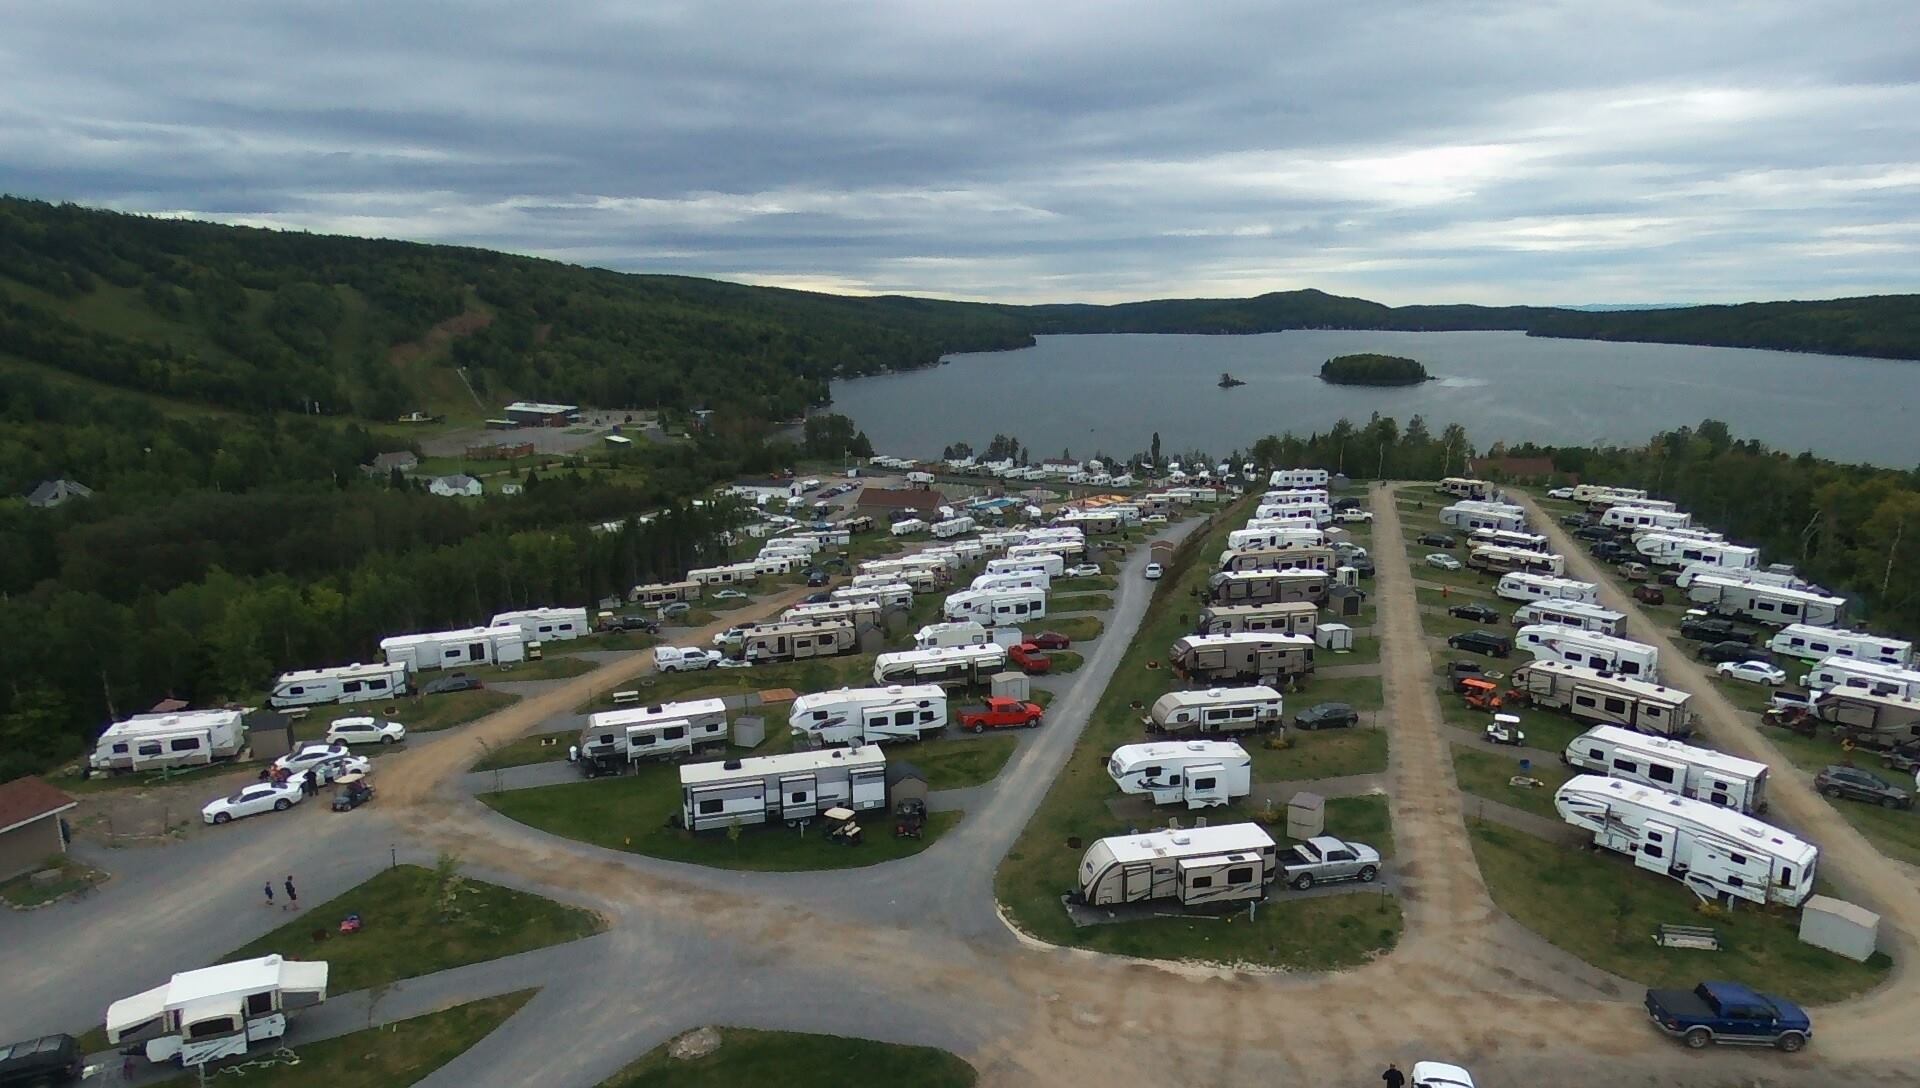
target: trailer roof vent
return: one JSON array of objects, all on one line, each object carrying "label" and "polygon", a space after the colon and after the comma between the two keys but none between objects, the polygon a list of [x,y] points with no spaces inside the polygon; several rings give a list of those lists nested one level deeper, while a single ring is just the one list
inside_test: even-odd
[{"label": "trailer roof vent", "polygon": [[1189,750],[1198,752],[1206,750],[1206,741],[1189,741],[1187,746]]},{"label": "trailer roof vent", "polygon": [[1191,842],[1191,836],[1183,832],[1177,832],[1171,835],[1170,840],[1174,845],[1189,845]]},{"label": "trailer roof vent", "polygon": [[730,759],[723,762],[723,768],[729,770],[738,770],[742,769],[742,762],[738,759]]}]

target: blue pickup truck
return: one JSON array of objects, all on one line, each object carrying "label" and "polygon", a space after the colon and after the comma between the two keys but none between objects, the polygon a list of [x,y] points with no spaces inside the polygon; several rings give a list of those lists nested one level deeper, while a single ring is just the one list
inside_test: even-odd
[{"label": "blue pickup truck", "polygon": [[1692,990],[1648,990],[1644,1003],[1651,1019],[1664,1033],[1683,1040],[1690,1048],[1701,1048],[1711,1043],[1770,1045],[1791,1053],[1802,1049],[1813,1034],[1810,1019],[1803,1009],[1783,998],[1761,993],[1735,982],[1711,981],[1701,983]]}]

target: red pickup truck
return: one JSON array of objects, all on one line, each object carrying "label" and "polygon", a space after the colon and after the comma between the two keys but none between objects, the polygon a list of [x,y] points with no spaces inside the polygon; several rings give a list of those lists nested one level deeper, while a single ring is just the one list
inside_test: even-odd
[{"label": "red pickup truck", "polygon": [[1037,704],[1005,697],[988,697],[984,706],[970,707],[959,713],[960,726],[977,734],[990,729],[1039,726],[1045,710]]},{"label": "red pickup truck", "polygon": [[1035,642],[1027,641],[1008,648],[1008,659],[1029,675],[1043,674],[1049,672],[1051,667],[1051,660]]}]

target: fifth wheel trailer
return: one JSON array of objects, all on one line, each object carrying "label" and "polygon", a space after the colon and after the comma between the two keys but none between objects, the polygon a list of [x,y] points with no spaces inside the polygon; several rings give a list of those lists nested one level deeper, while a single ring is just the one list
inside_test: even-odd
[{"label": "fifth wheel trailer", "polygon": [[841,618],[818,618],[795,621],[785,621],[751,626],[743,632],[743,658],[755,663],[794,661],[850,653],[857,648],[857,638],[853,624]]},{"label": "fifth wheel trailer", "polygon": [[944,618],[949,621],[974,621],[985,625],[1016,624],[1046,617],[1047,591],[1038,588],[977,591],[968,590],[949,594],[944,603]]},{"label": "fifth wheel trailer", "polygon": [[403,665],[410,671],[471,665],[506,664],[524,660],[524,638],[518,626],[473,628],[389,637],[381,640],[380,647],[388,663]]},{"label": "fifth wheel trailer", "polygon": [[280,708],[380,700],[405,693],[408,688],[406,666],[395,663],[356,664],[346,666],[286,672],[279,676],[267,701],[269,706]]},{"label": "fifth wheel trailer", "polygon": [[1877,695],[1891,695],[1920,699],[1920,672],[1909,668],[1843,657],[1832,657],[1821,661],[1800,678],[1800,685],[1812,691],[1835,689],[1851,691],[1864,691]]},{"label": "fifth wheel trailer", "polygon": [[790,706],[789,723],[792,735],[808,737],[816,743],[833,745],[872,743],[902,739],[916,741],[945,729],[948,713],[946,692],[936,684],[894,685],[870,688],[850,688],[799,695]]},{"label": "fifth wheel trailer", "polygon": [[1463,501],[1443,508],[1437,513],[1441,524],[1461,530],[1488,529],[1523,532],[1528,528],[1526,512],[1520,507],[1503,504]]},{"label": "fifth wheel trailer", "polygon": [[1776,626],[1795,624],[1835,626],[1845,621],[1846,601],[1842,598],[1826,596],[1809,591],[1764,584],[1728,575],[1697,575],[1687,588],[1688,599],[1715,615]]},{"label": "fifth wheel trailer", "polygon": [[1556,624],[1623,638],[1625,629],[1625,615],[1598,605],[1579,601],[1542,599],[1529,602],[1513,612],[1512,621],[1516,627],[1531,624]]},{"label": "fifth wheel trailer", "polygon": [[1148,732],[1170,734],[1227,734],[1247,732],[1267,732],[1282,726],[1284,719],[1283,695],[1277,690],[1267,686],[1216,688],[1197,691],[1176,691],[1163,694],[1153,703],[1142,722]]},{"label": "fifth wheel trailer", "polygon": [[1231,634],[1186,636],[1172,643],[1167,654],[1170,667],[1182,680],[1199,684],[1239,680],[1277,683],[1298,675],[1311,676],[1315,670],[1314,656],[1315,640],[1311,636],[1283,634],[1275,632],[1245,632]]},{"label": "fifth wheel trailer", "polygon": [[1515,571],[1502,576],[1496,584],[1496,594],[1504,598],[1522,601],[1577,601],[1590,604],[1597,603],[1598,586],[1594,583],[1521,571]]},{"label": "fifth wheel trailer", "polygon": [[1695,723],[1690,693],[1556,661],[1534,661],[1513,671],[1510,684],[1538,706],[1566,711],[1573,717],[1598,724],[1622,724],[1644,733],[1682,738],[1691,734]]},{"label": "fifth wheel trailer", "polygon": [[1229,741],[1194,740],[1123,745],[1115,749],[1108,762],[1108,774],[1124,794],[1149,796],[1155,804],[1185,804],[1188,810],[1222,806],[1250,793],[1250,757],[1240,745]]},{"label": "fifth wheel trailer", "polygon": [[1470,550],[1466,563],[1467,567],[1492,574],[1503,574],[1513,572],[1528,572],[1558,577],[1565,574],[1564,558],[1557,554],[1490,544],[1477,544]]},{"label": "fifth wheel trailer", "polygon": [[1740,571],[1759,567],[1759,554],[1757,549],[1720,541],[1707,541],[1655,532],[1637,534],[1632,542],[1636,551],[1654,564],[1672,567],[1699,566],[1723,570]]},{"label": "fifth wheel trailer", "polygon": [[1246,632],[1274,632],[1312,637],[1317,629],[1319,608],[1310,602],[1247,605],[1218,605],[1202,609],[1195,633],[1201,635]]},{"label": "fifth wheel trailer", "polygon": [[1307,602],[1321,605],[1327,598],[1331,577],[1327,572],[1295,570],[1273,571],[1221,572],[1208,578],[1209,601],[1213,605]]},{"label": "fifth wheel trailer", "polygon": [[1787,832],[1739,812],[1620,779],[1581,774],[1567,781],[1555,794],[1555,807],[1564,821],[1592,834],[1594,844],[1630,856],[1635,866],[1679,880],[1704,899],[1723,898],[1798,906],[1812,894],[1818,849]]},{"label": "fifth wheel trailer", "polygon": [[1222,551],[1217,568],[1225,572],[1240,572],[1266,570],[1309,570],[1327,572],[1334,570],[1338,565],[1333,548],[1313,547],[1280,547]]},{"label": "fifth wheel trailer", "polygon": [[1531,624],[1519,628],[1514,639],[1515,647],[1541,660],[1560,661],[1636,679],[1658,680],[1658,651],[1654,646],[1568,626],[1549,624]]},{"label": "fifth wheel trailer", "polygon": [[997,644],[985,644],[921,649],[877,654],[872,673],[874,684],[885,685],[897,683],[976,684],[1005,667],[1007,660],[1007,649]]},{"label": "fifth wheel trailer", "polygon": [[1751,814],[1764,812],[1767,806],[1765,789],[1770,769],[1768,765],[1710,749],[1689,745],[1669,738],[1655,737],[1609,724],[1592,728],[1569,743],[1563,754],[1563,762],[1581,771],[1639,783],[1668,793]]},{"label": "fifth wheel trailer", "polygon": [[648,759],[664,759],[693,754],[706,747],[727,745],[730,734],[726,707],[722,699],[711,698],[592,713],[580,737],[579,755],[604,771],[617,769],[617,765]]},{"label": "fifth wheel trailer", "polygon": [[1255,822],[1114,836],[1095,841],[1083,855],[1073,896],[1077,901],[1094,907],[1159,899],[1174,899],[1186,906],[1262,900],[1277,873],[1277,848],[1271,836]]},{"label": "fifth wheel trailer", "polygon": [[878,746],[868,745],[847,748],[835,747],[813,751],[682,765],[679,770],[683,795],[682,826],[694,831],[779,821],[794,825],[837,806],[863,812],[886,807],[886,757]]},{"label": "fifth wheel trailer", "polygon": [[1768,648],[1774,653],[1815,662],[1837,657],[1857,659],[1904,667],[1913,663],[1913,644],[1908,641],[1862,632],[1800,624],[1792,624],[1785,627],[1769,641]]}]

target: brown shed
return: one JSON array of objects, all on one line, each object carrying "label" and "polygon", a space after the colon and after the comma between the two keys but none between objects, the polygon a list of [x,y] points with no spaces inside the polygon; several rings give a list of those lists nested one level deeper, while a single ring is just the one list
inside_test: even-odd
[{"label": "brown shed", "polygon": [[247,732],[247,740],[252,752],[252,757],[257,760],[274,760],[292,751],[295,743],[292,719],[287,715],[274,710],[263,708],[247,714],[244,721]]},{"label": "brown shed", "polygon": [[73,798],[37,777],[30,776],[0,784],[0,882],[39,869],[49,860],[65,853],[67,842],[59,816],[78,804]]},{"label": "brown shed", "polygon": [[924,803],[928,800],[929,789],[925,774],[912,764],[900,761],[888,761],[886,768],[886,780],[889,804],[896,806],[904,800],[918,800]]}]

